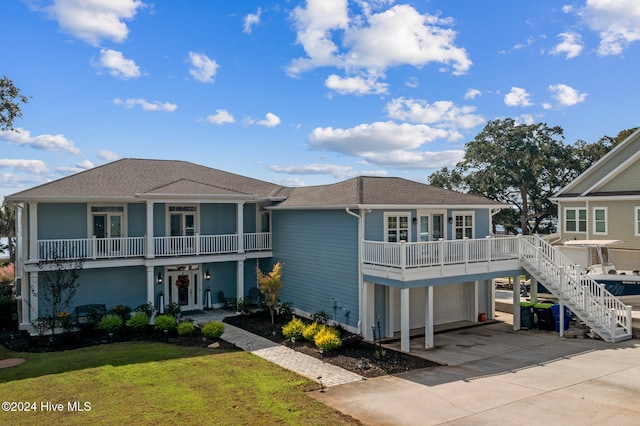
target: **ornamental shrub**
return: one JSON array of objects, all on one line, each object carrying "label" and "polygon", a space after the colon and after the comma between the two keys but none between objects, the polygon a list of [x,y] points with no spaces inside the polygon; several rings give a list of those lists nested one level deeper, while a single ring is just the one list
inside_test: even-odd
[{"label": "ornamental shrub", "polygon": [[183,337],[192,336],[195,331],[195,325],[190,321],[185,321],[178,324],[177,329],[178,335]]},{"label": "ornamental shrub", "polygon": [[155,318],[154,325],[154,329],[157,331],[162,331],[167,330],[169,333],[175,330],[177,326],[177,321],[173,316],[167,315],[160,315]]},{"label": "ornamental shrub", "polygon": [[99,329],[107,333],[116,333],[120,331],[123,325],[122,318],[117,315],[113,314],[110,314],[103,316],[98,325]]},{"label": "ornamental shrub", "polygon": [[297,318],[293,318],[291,321],[282,327],[283,336],[288,339],[293,338],[299,339],[303,338],[303,334],[306,326],[301,319]]},{"label": "ornamental shrub", "polygon": [[175,302],[171,302],[166,305],[165,310],[165,314],[173,317],[176,318],[180,315],[181,311],[181,308],[179,304]]},{"label": "ornamental shrub", "polygon": [[128,306],[122,305],[116,305],[118,306],[114,306],[111,310],[111,313],[119,316],[123,321],[123,324],[127,322],[131,316],[132,309]]},{"label": "ornamental shrub", "polygon": [[220,322],[216,321],[211,321],[207,323],[202,327],[202,334],[206,337],[212,339],[216,339],[222,336],[224,332],[224,324]]},{"label": "ornamental shrub", "polygon": [[314,338],[317,333],[319,332],[323,325],[317,322],[313,322],[305,327],[303,333],[303,338],[308,341],[310,342],[314,342]]},{"label": "ornamental shrub", "polygon": [[154,308],[154,307],[152,303],[151,302],[147,302],[147,303],[139,305],[139,306],[135,308],[135,312],[142,312],[146,314],[150,319],[153,314]]},{"label": "ornamental shrub", "polygon": [[334,328],[328,326],[324,326],[317,332],[314,338],[314,344],[325,351],[330,351],[339,348],[342,344],[339,334]]},{"label": "ornamental shrub", "polygon": [[144,312],[138,311],[130,318],[127,324],[134,332],[141,332],[145,331],[149,323],[150,319]]}]

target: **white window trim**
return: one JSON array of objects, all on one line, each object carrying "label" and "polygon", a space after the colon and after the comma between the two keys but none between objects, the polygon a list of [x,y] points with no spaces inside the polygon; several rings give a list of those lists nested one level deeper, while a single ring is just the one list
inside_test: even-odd
[{"label": "white window trim", "polygon": [[123,207],[122,215],[122,219],[121,228],[122,234],[121,238],[128,238],[128,204],[112,203],[92,203],[87,205],[87,232],[88,238],[93,238],[93,216],[95,213],[91,210],[95,207]]},{"label": "white window trim", "polygon": [[[584,210],[587,216],[585,220],[585,228],[588,223],[588,210],[584,207],[570,207],[564,208],[563,225],[563,232],[568,233],[585,233],[589,231],[586,228],[585,231],[580,231],[579,227],[580,221],[579,214],[581,210]],[[574,231],[567,230],[567,211],[575,211],[576,215],[576,220],[575,218],[576,226],[576,230]]]},{"label": "white window trim", "polygon": [[640,211],[640,206],[635,206],[634,209],[633,224],[634,222],[634,235],[638,237],[639,235],[640,237],[640,217],[639,219]]},{"label": "white window trim", "polygon": [[388,217],[397,217],[406,216],[408,219],[408,241],[406,242],[411,242],[412,240],[411,230],[412,226],[411,212],[407,211],[401,211],[403,212],[397,211],[399,212],[384,212],[384,231],[383,238],[384,242],[388,242]]},{"label": "white window trim", "polygon": [[469,210],[471,211],[452,211],[452,216],[453,221],[451,225],[452,231],[452,239],[456,239],[456,216],[472,216],[472,234],[471,239],[474,239],[475,237],[476,224],[475,211]]},{"label": "white window trim", "polygon": [[[607,235],[608,233],[608,208],[606,207],[593,207],[592,209],[593,221],[592,226],[593,224],[593,230],[592,234],[595,235]],[[600,211],[600,210],[604,211],[604,222],[605,228],[604,232],[597,232],[596,222],[596,211]]]}]

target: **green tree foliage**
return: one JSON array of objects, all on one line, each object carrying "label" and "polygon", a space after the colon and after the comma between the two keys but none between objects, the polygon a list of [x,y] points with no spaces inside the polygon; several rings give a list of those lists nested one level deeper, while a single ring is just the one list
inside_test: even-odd
[{"label": "green tree foliage", "polygon": [[494,217],[494,223],[503,223],[509,229],[521,228],[524,233],[545,233],[542,225],[546,219],[557,216],[557,207],[548,199],[583,172],[613,147],[637,129],[631,129],[620,132],[616,138],[604,137],[592,145],[580,140],[572,145],[564,145],[563,130],[559,127],[549,127],[546,123],[519,124],[513,118],[489,121],[484,129],[471,141],[466,144],[465,158],[452,169],[444,168],[429,176],[430,183],[435,186],[486,197],[493,200],[514,206],[514,209],[505,209]]},{"label": "green tree foliage", "polygon": [[275,314],[278,304],[279,294],[284,285],[281,280],[282,275],[282,271],[284,264],[278,261],[273,267],[272,271],[266,274],[261,271],[259,267],[256,268],[260,292],[265,296],[265,304],[269,310],[272,324],[275,324]]},{"label": "green tree foliage", "polygon": [[29,97],[23,95],[17,87],[5,75],[0,80],[0,131],[10,130],[14,130],[13,125],[15,119],[23,117],[20,103],[25,104],[29,101]]}]

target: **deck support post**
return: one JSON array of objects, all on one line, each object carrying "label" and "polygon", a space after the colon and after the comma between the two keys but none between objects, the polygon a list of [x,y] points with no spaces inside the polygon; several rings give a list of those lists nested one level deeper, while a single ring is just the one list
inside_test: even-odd
[{"label": "deck support post", "polygon": [[401,305],[401,349],[403,352],[410,353],[410,314],[409,310],[410,302],[410,289],[406,288],[402,288],[400,291]]},{"label": "deck support post", "polygon": [[520,331],[521,320],[520,299],[520,293],[521,289],[520,284],[520,276],[512,276],[513,282],[513,331]]},{"label": "deck support post", "polygon": [[237,300],[244,299],[244,260],[237,260],[237,273],[236,292],[236,296]]},{"label": "deck support post", "polygon": [[433,304],[433,286],[428,286],[425,290],[426,295],[425,306],[425,348],[430,349],[434,347],[434,343]]}]

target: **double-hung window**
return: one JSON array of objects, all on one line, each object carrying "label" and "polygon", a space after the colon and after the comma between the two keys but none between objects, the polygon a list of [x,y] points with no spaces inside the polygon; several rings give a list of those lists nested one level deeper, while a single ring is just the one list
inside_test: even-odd
[{"label": "double-hung window", "polygon": [[635,236],[640,236],[640,207],[636,206],[634,209],[634,220]]},{"label": "double-hung window", "polygon": [[409,221],[410,213],[385,213],[385,236],[387,242],[399,242],[403,241],[408,242],[410,234]]},{"label": "double-hung window", "polygon": [[593,234],[606,235],[607,233],[607,207],[593,207]]},{"label": "double-hung window", "polygon": [[474,212],[467,212],[463,213],[459,213],[454,213],[454,231],[455,239],[474,238]]},{"label": "double-hung window", "polygon": [[584,208],[565,208],[565,232],[586,232],[587,218],[587,210]]}]

